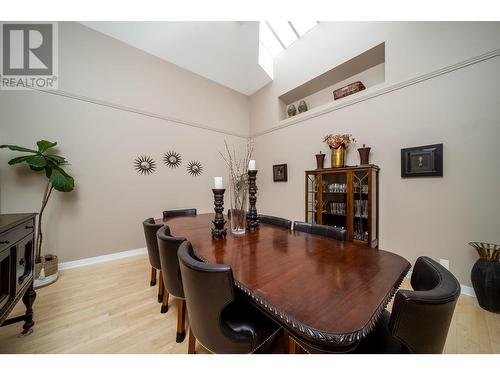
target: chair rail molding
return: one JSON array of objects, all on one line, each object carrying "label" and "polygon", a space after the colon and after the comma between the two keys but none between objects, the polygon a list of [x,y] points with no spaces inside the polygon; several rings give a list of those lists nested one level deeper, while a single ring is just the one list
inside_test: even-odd
[{"label": "chair rail molding", "polygon": [[318,116],[377,97],[428,80],[493,58],[500,56],[500,48],[436,70],[410,79],[378,88],[374,87],[363,91],[354,98],[349,100],[343,100],[339,103],[333,102],[317,107],[296,116],[279,121],[277,125],[262,131],[251,133],[250,138],[255,138],[293,125]]}]

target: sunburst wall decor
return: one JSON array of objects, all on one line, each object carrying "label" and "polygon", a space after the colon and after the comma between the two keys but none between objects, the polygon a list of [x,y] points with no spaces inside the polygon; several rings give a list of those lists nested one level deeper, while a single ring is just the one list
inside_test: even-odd
[{"label": "sunburst wall decor", "polygon": [[135,159],[134,164],[134,168],[136,169],[137,173],[144,174],[148,174],[148,175],[154,172],[156,168],[156,164],[154,160],[151,157],[147,156],[140,156]]},{"label": "sunburst wall decor", "polygon": [[195,160],[191,161],[190,161],[188,165],[187,170],[192,176],[198,176],[202,173],[203,169],[201,163]]},{"label": "sunburst wall decor", "polygon": [[169,151],[163,155],[163,160],[165,164],[166,165],[171,168],[177,168],[180,166],[182,159],[179,153],[178,153],[174,151]]}]

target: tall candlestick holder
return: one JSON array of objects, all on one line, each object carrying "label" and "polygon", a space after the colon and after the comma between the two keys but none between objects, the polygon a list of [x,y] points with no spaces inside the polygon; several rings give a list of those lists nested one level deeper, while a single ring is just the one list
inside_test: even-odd
[{"label": "tall candlestick holder", "polygon": [[258,215],[256,207],[256,199],[257,201],[256,192],[257,194],[256,178],[257,170],[248,170],[249,191],[249,209],[247,213],[247,229],[250,231],[254,231],[258,229],[259,225]]},{"label": "tall candlestick holder", "polygon": [[226,223],[223,215],[224,207],[223,209],[224,201],[224,195],[225,189],[212,189],[214,195],[215,217],[213,221],[214,227],[212,230],[212,239],[218,239],[223,237],[225,238],[227,234],[227,231],[224,227]]}]

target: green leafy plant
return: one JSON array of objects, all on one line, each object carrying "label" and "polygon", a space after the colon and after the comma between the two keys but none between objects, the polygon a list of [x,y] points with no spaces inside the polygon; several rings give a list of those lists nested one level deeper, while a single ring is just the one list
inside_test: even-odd
[{"label": "green leafy plant", "polygon": [[36,257],[38,263],[41,258],[41,253],[43,236],[42,229],[42,219],[43,213],[53,190],[54,189],[61,192],[69,192],[73,190],[75,185],[73,177],[67,174],[62,167],[68,165],[67,159],[59,155],[52,154],[53,149],[58,143],[45,140],[41,140],[37,142],[37,150],[27,148],[14,145],[0,145],[0,148],[6,148],[12,151],[27,153],[28,155],[19,156],[9,160],[8,164],[13,165],[23,163],[27,163],[30,169],[37,172],[44,172],[47,179],[47,184],[43,196],[41,208],[38,216],[38,220],[36,244]]}]

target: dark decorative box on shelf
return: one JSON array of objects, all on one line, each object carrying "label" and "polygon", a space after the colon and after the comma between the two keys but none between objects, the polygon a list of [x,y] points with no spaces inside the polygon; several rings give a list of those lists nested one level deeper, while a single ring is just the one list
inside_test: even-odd
[{"label": "dark decorative box on shelf", "polygon": [[334,91],[333,90],[334,100],[336,100],[345,97],[365,89],[365,87],[361,81],[357,81]]}]

